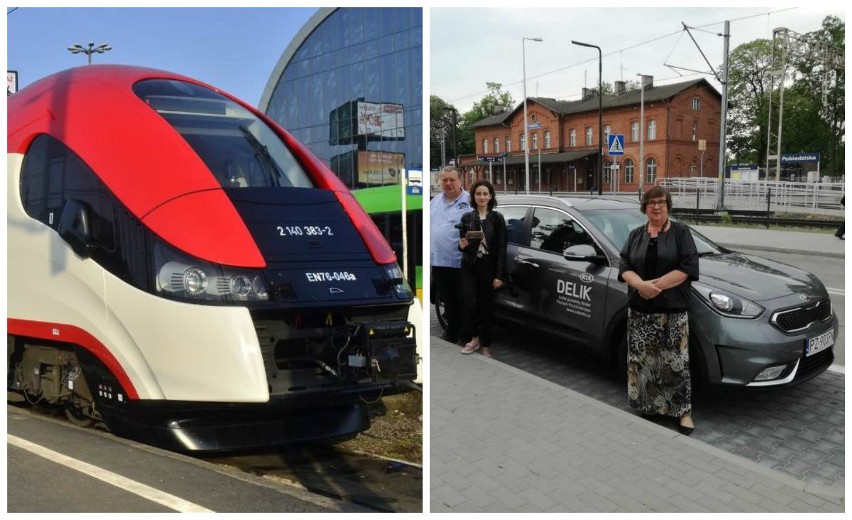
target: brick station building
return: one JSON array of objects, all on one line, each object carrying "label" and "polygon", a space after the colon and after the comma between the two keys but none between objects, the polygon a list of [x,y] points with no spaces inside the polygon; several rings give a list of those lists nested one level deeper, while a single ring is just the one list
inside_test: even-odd
[{"label": "brick station building", "polygon": [[[702,79],[662,86],[654,86],[652,77],[643,75],[645,120],[644,151],[644,167],[640,167],[640,89],[626,90],[624,82],[615,81],[613,94],[604,96],[602,102],[604,160],[603,191],[635,192],[639,189],[639,171],[645,171],[645,186],[653,185],[656,179],[680,177],[718,177],[721,95],[707,80]],[[575,101],[561,101],[551,98],[527,97],[527,110],[531,124],[539,123],[541,128],[528,130],[530,142],[530,191],[587,191],[594,187],[598,161],[602,159],[598,149],[598,89],[583,89],[583,99]],[[516,108],[479,121],[473,125],[476,142],[476,155],[459,157],[468,186],[477,178],[491,178],[497,191],[525,191],[523,108],[522,102]],[[624,156],[606,155],[608,133],[624,134]],[[699,148],[699,140],[706,140],[702,169],[702,152]],[[617,168],[611,165],[617,160]]]}]

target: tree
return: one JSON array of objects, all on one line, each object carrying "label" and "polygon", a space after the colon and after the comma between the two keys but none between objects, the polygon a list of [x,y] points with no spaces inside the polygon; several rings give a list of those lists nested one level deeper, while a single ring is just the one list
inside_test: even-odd
[{"label": "tree", "polygon": [[430,164],[432,168],[449,164],[450,159],[454,158],[457,146],[454,142],[454,138],[458,133],[458,110],[438,96],[430,95]]},{"label": "tree", "polygon": [[492,116],[498,113],[502,110],[511,110],[514,106],[514,101],[510,93],[501,90],[502,84],[490,82],[486,82],[487,89],[488,93],[479,101],[474,104],[470,111],[464,113],[461,117],[459,133],[460,149],[458,154],[474,154],[476,149],[475,146],[475,137],[472,125],[481,120]]},{"label": "tree", "polygon": [[[798,52],[790,52],[785,80],[783,123],[781,140],[782,153],[805,152],[820,152],[822,160],[821,171],[838,174],[843,172],[845,146],[843,139],[845,124],[845,74],[841,64],[844,53],[845,25],[840,19],[830,16],[824,19],[822,29],[803,35],[801,40],[809,44],[796,47]],[[771,69],[780,67],[779,59],[773,60],[773,46],[770,40],[760,39],[739,46],[729,54],[728,113],[728,152],[739,160],[763,164],[767,155],[769,99],[772,86]],[[840,60],[822,59],[827,54],[817,50],[820,46],[833,49]],[[777,91],[772,93],[773,104],[777,103],[780,96]],[[777,131],[778,119],[771,121],[773,133]],[[773,117],[777,118],[778,111],[773,111]]]}]

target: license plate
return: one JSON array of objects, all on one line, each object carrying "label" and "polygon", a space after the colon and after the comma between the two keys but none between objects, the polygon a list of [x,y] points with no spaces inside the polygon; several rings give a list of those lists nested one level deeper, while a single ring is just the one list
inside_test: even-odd
[{"label": "license plate", "polygon": [[830,330],[820,335],[806,340],[805,351],[805,357],[810,356],[828,348],[834,343],[834,330]]}]

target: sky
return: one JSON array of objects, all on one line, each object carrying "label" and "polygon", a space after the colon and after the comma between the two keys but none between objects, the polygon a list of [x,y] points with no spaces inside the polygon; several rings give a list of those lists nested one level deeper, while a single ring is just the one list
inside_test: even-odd
[{"label": "sky", "polygon": [[86,54],[72,54],[66,49],[70,46],[108,43],[113,49],[105,53],[92,55],[93,64],[121,64],[145,66],[181,74],[210,84],[256,106],[275,66],[294,36],[318,9],[290,8],[34,8],[22,7],[7,15],[7,70],[17,70],[19,77],[19,89],[52,73],[74,67],[87,65]]},{"label": "sky", "polygon": [[[655,86],[706,78],[721,92],[721,85],[710,72],[711,68],[702,56],[702,51],[714,68],[722,66],[724,53],[723,22],[730,19],[730,50],[753,40],[771,38],[773,29],[783,27],[801,34],[819,29],[825,16],[831,14],[845,20],[844,8],[815,1],[798,3],[808,5],[790,9],[794,4],[775,0],[772,7],[724,7],[702,8],[654,7],[482,9],[456,8],[432,9],[430,13],[430,49],[431,93],[452,104],[463,113],[487,93],[486,82],[501,83],[511,94],[516,105],[523,101],[524,60],[526,64],[526,95],[569,100],[580,99],[582,87],[597,88],[599,60],[597,49],[572,45],[573,40],[600,46],[603,54],[603,82],[636,80],[639,73],[654,76]],[[698,46],[691,39],[681,22],[689,26]],[[525,38],[542,38],[542,42],[524,41]]]}]

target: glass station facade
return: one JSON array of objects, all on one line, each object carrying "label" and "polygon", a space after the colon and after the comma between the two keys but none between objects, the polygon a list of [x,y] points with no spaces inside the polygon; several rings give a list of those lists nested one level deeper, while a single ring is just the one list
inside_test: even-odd
[{"label": "glass station facade", "polygon": [[261,98],[260,109],[296,137],[332,168],[351,189],[398,183],[399,168],[422,169],[423,148],[422,143],[422,10],[418,8],[329,8],[318,11],[306,24],[283,54]]}]

